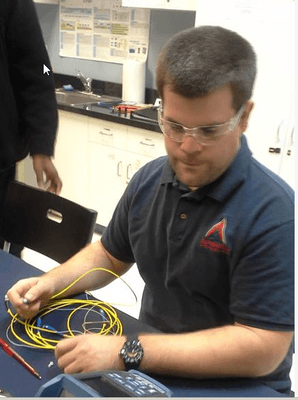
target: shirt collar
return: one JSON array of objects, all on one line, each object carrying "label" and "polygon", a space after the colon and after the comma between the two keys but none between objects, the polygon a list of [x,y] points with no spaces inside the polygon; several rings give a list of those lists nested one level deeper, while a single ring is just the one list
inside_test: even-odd
[{"label": "shirt collar", "polygon": [[[242,134],[240,148],[234,159],[226,171],[215,181],[191,193],[191,197],[195,198],[199,200],[206,196],[213,198],[221,202],[238,186],[244,181],[247,173],[247,170],[252,154],[248,146],[246,137]],[[163,170],[161,180],[161,184],[170,183],[175,187],[179,188],[183,192],[191,191],[186,186],[178,181],[172,169],[168,158],[167,157]]]},{"label": "shirt collar", "polygon": [[241,141],[241,146],[236,156],[226,171],[214,182],[209,185],[210,189],[208,192],[208,196],[222,202],[229,196],[231,192],[237,188],[245,179],[248,171],[248,166],[250,162],[252,154],[248,146],[246,137],[242,134]]}]

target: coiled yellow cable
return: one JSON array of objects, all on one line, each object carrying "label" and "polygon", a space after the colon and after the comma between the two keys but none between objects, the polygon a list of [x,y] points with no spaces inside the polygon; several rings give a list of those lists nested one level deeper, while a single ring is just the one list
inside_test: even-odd
[{"label": "coiled yellow cable", "polygon": [[[58,335],[65,337],[74,337],[78,330],[74,331],[71,326],[72,319],[77,312],[87,310],[86,317],[90,312],[100,314],[102,320],[95,320],[90,322],[85,321],[83,325],[83,332],[80,331],[81,334],[96,330],[98,335],[105,335],[110,334],[119,335],[123,334],[123,327],[115,309],[109,304],[99,300],[86,298],[86,299],[65,298],[57,299],[80,280],[93,271],[106,271],[124,282],[129,287],[137,302],[137,298],[131,287],[118,275],[112,271],[100,267],[96,267],[86,272],[80,276],[68,286],[56,294],[51,297],[47,305],[40,309],[37,315],[33,318],[24,320],[19,317],[18,313],[13,314],[7,305],[7,312],[12,318],[9,327],[13,336],[17,339],[24,345],[35,348],[54,350],[59,340],[52,338]],[[66,331],[62,332],[51,327],[41,326],[41,319],[50,313],[63,310],[69,313],[66,323]],[[23,338],[16,331],[15,327],[17,323],[23,326],[27,338]],[[87,324],[99,325],[91,330],[86,329]]]}]

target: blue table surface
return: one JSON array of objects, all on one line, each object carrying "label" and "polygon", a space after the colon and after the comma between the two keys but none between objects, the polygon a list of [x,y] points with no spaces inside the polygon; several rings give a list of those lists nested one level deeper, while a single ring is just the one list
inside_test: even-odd
[{"label": "blue table surface", "polygon": [[[13,349],[17,352],[38,371],[42,378],[41,380],[32,375],[14,359],[8,356],[5,352],[0,349],[0,388],[10,393],[15,397],[33,397],[42,385],[57,375],[63,373],[58,366],[55,359],[54,352],[50,350],[28,348],[11,345]],[[152,376],[167,386],[173,391],[175,397],[282,397],[281,394],[262,384],[252,379],[230,379],[194,380],[156,376]],[[12,317],[7,314],[4,302],[4,295],[9,288],[17,281],[24,278],[41,275],[43,272],[36,268],[15,257],[0,250],[0,269],[1,273],[0,286],[0,296],[2,296],[3,301],[0,301],[0,337],[6,340],[6,331]],[[124,329],[124,333],[139,332],[156,332],[155,329],[142,323],[134,318],[120,311],[119,310],[118,315],[123,324]]]}]

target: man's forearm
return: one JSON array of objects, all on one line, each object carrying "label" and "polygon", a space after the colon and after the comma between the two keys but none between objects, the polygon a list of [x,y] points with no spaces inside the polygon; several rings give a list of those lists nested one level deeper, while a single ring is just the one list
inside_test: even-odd
[{"label": "man's forearm", "polygon": [[181,334],[167,334],[163,337],[159,335],[139,335],[140,339],[145,351],[145,355],[140,368],[146,372],[152,372],[162,374],[198,378],[231,377],[254,377],[266,375],[275,370],[282,361],[286,355],[292,339],[292,333],[271,331],[239,325],[231,325],[197,332]]}]

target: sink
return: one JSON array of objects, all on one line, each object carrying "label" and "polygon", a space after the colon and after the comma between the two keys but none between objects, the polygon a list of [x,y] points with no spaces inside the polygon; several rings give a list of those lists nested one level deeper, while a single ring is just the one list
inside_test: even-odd
[{"label": "sink", "polygon": [[98,94],[84,92],[76,91],[67,92],[62,89],[56,89],[55,94],[56,92],[56,97],[57,103],[68,105],[78,105],[91,104],[96,104],[101,101],[105,102],[119,100],[120,103],[121,99],[117,99],[113,97],[102,95],[96,95]]},{"label": "sink", "polygon": [[60,91],[61,90],[56,90],[56,99],[58,103],[60,103],[70,105],[74,104],[100,101],[101,97],[101,96],[91,93],[82,92],[76,91],[69,92],[65,91]]}]

